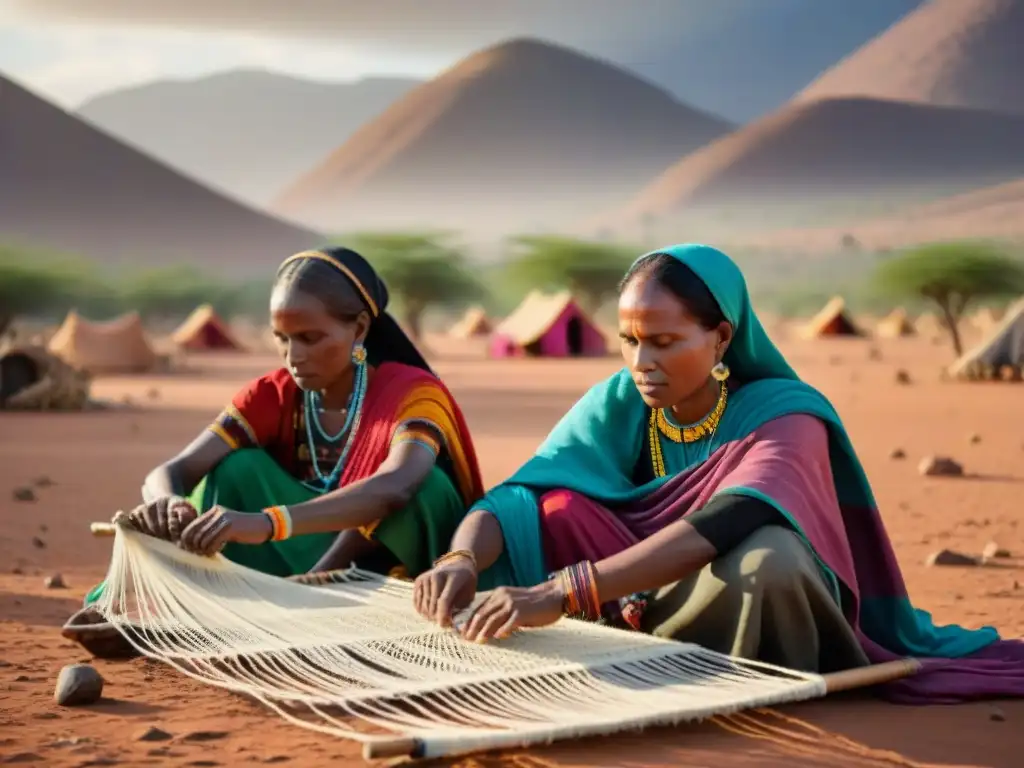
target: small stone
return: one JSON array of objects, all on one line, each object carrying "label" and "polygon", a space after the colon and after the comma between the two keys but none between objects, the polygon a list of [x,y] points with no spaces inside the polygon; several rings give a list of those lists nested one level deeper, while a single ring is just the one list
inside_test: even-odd
[{"label": "small stone", "polygon": [[122,404],[126,406],[130,406],[134,405],[134,399],[131,395],[125,394],[120,399]]},{"label": "small stone", "polygon": [[944,549],[933,553],[926,559],[926,566],[974,566],[978,565],[978,559],[974,557],[948,549]]},{"label": "small stone", "polygon": [[56,573],[44,579],[44,586],[49,589],[63,589],[67,588],[67,585],[60,573]]},{"label": "small stone", "polygon": [[230,735],[225,731],[205,731],[201,730],[187,733],[181,738],[185,741],[198,742],[205,742],[223,739]]},{"label": "small stone", "polygon": [[52,746],[57,747],[68,747],[77,746],[82,743],[90,741],[85,737],[71,737],[69,738],[62,738],[52,743]]},{"label": "small stone", "polygon": [[1004,722],[1006,719],[1005,713],[997,706],[993,706],[989,716],[989,719],[994,722]]},{"label": "small stone", "polygon": [[46,548],[46,542],[38,536],[34,536],[32,539],[32,543],[35,548],[42,549]]},{"label": "small stone", "polygon": [[969,444],[979,444],[982,440],[981,435],[977,433],[972,433],[969,437]]},{"label": "small stone", "polygon": [[13,682],[28,682],[32,679],[27,675],[22,674],[15,677]]},{"label": "small stone", "polygon": [[896,370],[894,377],[897,384],[906,385],[911,383],[911,379],[909,373],[902,369]]},{"label": "small stone", "polygon": [[64,706],[79,706],[93,704],[101,698],[104,684],[104,680],[97,670],[88,664],[74,664],[63,667],[59,674],[54,694],[57,704]]},{"label": "small stone", "polygon": [[262,762],[269,764],[273,764],[286,762],[291,760],[290,756],[282,755],[276,755],[265,758]]},{"label": "small stone", "polygon": [[1012,589],[1014,590],[1018,590],[1022,587],[1020,587],[1020,582],[1016,580],[1015,579],[1012,583]]},{"label": "small stone", "polygon": [[35,486],[39,488],[44,488],[51,487],[56,484],[49,476],[43,475],[34,480]]},{"label": "small stone", "polygon": [[36,502],[37,497],[33,489],[29,487],[20,487],[14,489],[12,492],[12,497],[15,501],[24,502]]},{"label": "small stone", "polygon": [[871,347],[868,352],[868,358],[871,360],[882,360],[882,354],[880,350],[876,347]]},{"label": "small stone", "polygon": [[963,467],[953,459],[947,457],[935,456],[927,456],[921,460],[918,466],[918,470],[921,475],[928,476],[961,476],[964,474]]},{"label": "small stone", "polygon": [[138,733],[135,738],[138,741],[151,742],[166,741],[172,738],[172,734],[154,726],[151,726],[143,731]]},{"label": "small stone", "polygon": [[24,575],[24,571],[21,567],[17,566],[16,566],[11,569],[11,574],[16,575]]},{"label": "small stone", "polygon": [[982,557],[985,559],[1007,558],[1011,557],[1010,550],[1000,547],[998,543],[994,541],[991,541],[987,543],[982,552]]},{"label": "small stone", "polygon": [[160,399],[161,395],[159,388],[150,388],[147,392],[147,397],[151,400],[155,401]]},{"label": "small stone", "polygon": [[212,768],[212,767],[221,765],[217,762],[212,760],[196,760],[184,764],[187,766],[206,767]]},{"label": "small stone", "polygon": [[893,448],[889,455],[889,458],[895,460],[901,460],[906,458],[906,454],[904,450],[900,448]]}]

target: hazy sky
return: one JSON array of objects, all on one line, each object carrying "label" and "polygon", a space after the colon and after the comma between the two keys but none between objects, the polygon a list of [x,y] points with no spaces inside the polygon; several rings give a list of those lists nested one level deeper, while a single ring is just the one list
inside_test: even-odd
[{"label": "hazy sky", "polygon": [[[707,0],[460,0],[0,0],[0,70],[65,106],[74,106],[96,92],[160,77],[192,76],[234,67],[260,67],[323,79],[352,79],[368,74],[401,74],[429,77],[474,49],[515,34],[533,34],[592,50],[656,50],[660,43],[675,42],[684,30],[693,33],[711,17]],[[715,0],[715,15],[730,14],[733,9],[764,0]]]}]

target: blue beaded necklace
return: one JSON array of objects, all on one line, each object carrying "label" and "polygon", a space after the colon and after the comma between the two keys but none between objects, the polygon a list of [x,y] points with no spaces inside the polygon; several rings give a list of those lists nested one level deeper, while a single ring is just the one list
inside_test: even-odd
[{"label": "blue beaded necklace", "polygon": [[[367,387],[366,364],[358,364],[356,368],[353,392],[350,398],[348,412],[345,423],[340,432],[333,436],[329,435],[323,428],[318,417],[319,394],[314,398],[313,393],[306,392],[304,400],[305,424],[312,465],[315,474],[320,481],[320,487],[303,481],[305,486],[316,492],[324,492],[336,486],[341,476],[359,428]],[[341,453],[334,467],[329,474],[324,475],[318,463],[316,443],[313,432],[314,426],[323,438],[330,442],[337,442],[347,431],[348,436]]]}]

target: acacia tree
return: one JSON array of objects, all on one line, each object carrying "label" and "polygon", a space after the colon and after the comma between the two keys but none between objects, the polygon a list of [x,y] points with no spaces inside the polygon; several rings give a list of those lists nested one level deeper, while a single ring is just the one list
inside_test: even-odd
[{"label": "acacia tree", "polygon": [[976,242],[947,242],[924,245],[883,261],[877,269],[875,278],[886,291],[903,296],[927,299],[936,305],[950,334],[955,354],[959,357],[963,352],[959,323],[970,303],[979,300],[1014,296],[1024,293],[1024,262],[1010,257],[992,244]]},{"label": "acacia tree", "polygon": [[57,261],[49,254],[27,249],[0,246],[0,339],[4,336],[15,319],[22,315],[32,315],[65,310],[78,301],[89,296],[95,281],[80,264],[69,261]]},{"label": "acacia tree", "polygon": [[554,287],[567,288],[577,296],[588,311],[596,311],[603,302],[615,294],[620,280],[637,253],[636,249],[612,243],[587,241],[557,236],[530,236],[517,236],[511,239],[512,252],[507,264],[507,271],[512,278],[534,287]]},{"label": "acacia tree", "polygon": [[451,237],[445,233],[365,233],[346,238],[345,242],[350,244],[368,259],[384,280],[390,291],[400,299],[402,319],[411,336],[418,341],[422,336],[422,319],[428,309],[435,306],[458,307],[480,299],[485,292],[482,286],[473,276],[463,252],[451,243]]}]

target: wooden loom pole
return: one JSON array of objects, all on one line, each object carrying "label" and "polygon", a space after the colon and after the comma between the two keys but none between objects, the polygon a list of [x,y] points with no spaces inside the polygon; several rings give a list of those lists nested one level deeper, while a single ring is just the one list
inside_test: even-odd
[{"label": "wooden loom pole", "polygon": [[[825,685],[827,695],[833,693],[871,686],[893,681],[911,676],[921,668],[921,662],[913,657],[896,660],[822,675]],[[376,760],[401,757],[416,759],[423,756],[425,744],[422,739],[413,737],[386,737],[364,743],[362,756],[367,760]]]},{"label": "wooden loom pole", "polygon": [[[822,675],[825,685],[826,695],[834,693],[886,683],[914,675],[921,669],[921,661],[912,657]],[[422,757],[425,745],[421,738],[400,736],[396,737],[382,737],[363,744],[363,757],[368,760],[375,760],[399,757],[415,758]],[[289,580],[307,584],[318,584],[330,582],[335,575],[345,574],[343,570],[293,576]],[[96,536],[114,536],[117,528],[115,524],[97,522],[90,525],[91,533]]]}]

